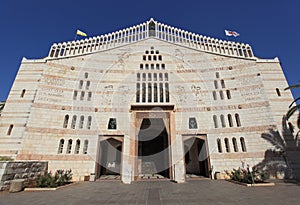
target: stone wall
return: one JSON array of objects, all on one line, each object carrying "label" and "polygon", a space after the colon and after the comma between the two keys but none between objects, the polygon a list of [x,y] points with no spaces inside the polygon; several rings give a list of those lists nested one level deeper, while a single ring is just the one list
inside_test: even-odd
[{"label": "stone wall", "polygon": [[17,161],[11,162],[3,161],[5,162],[0,162],[0,191],[7,190],[9,189],[12,180],[19,179],[24,179],[25,181],[30,179],[34,179],[37,175],[42,175],[47,171],[48,167],[48,162],[30,161],[24,162],[26,161]]}]

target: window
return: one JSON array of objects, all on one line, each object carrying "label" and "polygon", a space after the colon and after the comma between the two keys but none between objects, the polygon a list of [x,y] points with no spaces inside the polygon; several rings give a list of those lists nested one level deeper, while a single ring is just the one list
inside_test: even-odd
[{"label": "window", "polygon": [[246,146],[245,141],[243,137],[241,137],[240,140],[242,151],[244,152],[248,151],[246,149]]},{"label": "window", "polygon": [[137,81],[140,81],[140,73],[137,73]]},{"label": "window", "polygon": [[240,117],[239,119],[239,114],[235,114],[236,123],[239,128],[241,126]]},{"label": "window", "polygon": [[146,102],[146,85],[144,82],[142,85],[142,102]]},{"label": "window", "polygon": [[213,115],[214,127],[217,128],[218,128],[218,124],[217,117],[216,115]]},{"label": "window", "polygon": [[11,124],[8,129],[7,134],[7,135],[11,135],[14,125]]},{"label": "window", "polygon": [[165,81],[168,81],[168,73],[165,73]]},{"label": "window", "polygon": [[277,88],[276,89],[277,96],[281,96],[280,90]]},{"label": "window", "polygon": [[234,152],[238,152],[238,148],[236,138],[232,138],[232,143],[234,148]]},{"label": "window", "polygon": [[151,55],[149,55],[148,58],[149,61],[153,60],[151,59]]},{"label": "window", "polygon": [[162,61],[160,60],[162,60],[162,56],[160,54],[158,57],[158,60]]},{"label": "window", "polygon": [[86,90],[89,90],[90,86],[90,81],[87,81],[86,84]]},{"label": "window", "polygon": [[72,145],[72,139],[69,139],[68,142],[68,144],[66,153],[69,154],[71,153]]},{"label": "window", "polygon": [[144,54],[143,59],[145,62],[146,60],[146,56]]},{"label": "window", "polygon": [[84,116],[82,116],[80,117],[79,128],[82,129],[83,128],[84,120]]},{"label": "window", "polygon": [[136,91],[137,89],[136,94],[136,102],[140,102],[140,85],[138,82],[136,85]]},{"label": "window", "polygon": [[217,142],[218,152],[221,153],[222,153],[222,146],[221,141],[218,137]]},{"label": "window", "polygon": [[159,64],[156,64],[156,69],[159,70]]},{"label": "window", "polygon": [[24,96],[26,91],[27,90],[23,89],[20,96],[22,99]]},{"label": "window", "polygon": [[87,80],[88,77],[88,75],[87,71],[84,75],[84,76]]},{"label": "window", "polygon": [[146,81],[146,74],[144,72],[142,75],[142,80],[145,81]]},{"label": "window", "polygon": [[221,81],[221,87],[224,88],[225,88],[225,83],[223,79]]},{"label": "window", "polygon": [[216,100],[217,100],[217,98],[216,91],[213,91],[213,99]]},{"label": "window", "polygon": [[164,102],[163,89],[163,83],[159,83],[159,92],[160,98],[160,102]]},{"label": "window", "polygon": [[84,141],[83,154],[87,154],[88,146],[88,140],[86,140]]},{"label": "window", "polygon": [[79,138],[76,142],[75,150],[75,154],[79,154],[80,148],[80,141]]},{"label": "window", "polygon": [[189,117],[189,129],[197,129],[197,122],[195,117],[191,117],[190,119]]},{"label": "window", "polygon": [[162,70],[166,69],[165,68],[165,64],[161,64]]},{"label": "window", "polygon": [[[158,90],[157,83],[154,83],[154,102],[158,102]],[[155,75],[156,75],[156,74],[155,73]]]},{"label": "window", "polygon": [[157,81],[157,73],[154,73],[153,79],[154,77],[154,79],[152,80]]},{"label": "window", "polygon": [[69,115],[65,115],[64,119],[63,128],[67,128],[68,125]]},{"label": "window", "polygon": [[216,78],[219,78],[220,77],[219,72],[216,72]]},{"label": "window", "polygon": [[233,127],[232,117],[231,114],[228,114],[228,117],[229,127]]},{"label": "window", "polygon": [[74,129],[75,129],[76,125],[77,116],[75,114],[72,119],[71,128]]},{"label": "window", "polygon": [[222,127],[226,127],[224,115],[222,115],[220,116]]},{"label": "window", "polygon": [[64,139],[61,139],[59,143],[58,151],[58,155],[59,154],[63,153],[64,141]]},{"label": "window", "polygon": [[[150,83],[148,83],[148,102],[152,102],[152,84]],[[151,75],[150,72],[149,74]]]},{"label": "window", "polygon": [[78,92],[76,91],[74,91],[73,96],[73,100],[77,100],[77,98]]},{"label": "window", "polygon": [[230,152],[229,142],[228,138],[225,138],[224,140],[225,144],[226,152]]},{"label": "window", "polygon": [[80,80],[79,85],[79,89],[82,89],[83,85],[83,80]]},{"label": "window", "polygon": [[154,64],[149,65],[151,66],[151,70],[154,70]]},{"label": "window", "polygon": [[169,96],[169,85],[167,82],[165,85],[165,92],[166,98],[166,102],[169,102],[170,101]]},{"label": "window", "polygon": [[224,95],[222,90],[220,91],[219,92],[221,100],[223,100],[224,99]]},{"label": "window", "polygon": [[218,89],[218,84],[217,80],[214,80],[214,83],[215,89]]},{"label": "window", "polygon": [[88,92],[88,99],[86,100],[91,101],[92,96],[92,92]]},{"label": "window", "polygon": [[163,77],[162,73],[159,73],[159,81],[163,81]]},{"label": "window", "polygon": [[140,64],[140,70],[144,69],[143,68],[143,64]]},{"label": "window", "polygon": [[227,99],[231,99],[231,95],[230,90],[226,90]]},{"label": "window", "polygon": [[108,125],[108,129],[115,129],[113,130],[117,129],[117,123],[116,118],[110,118],[109,121]]},{"label": "window", "polygon": [[87,129],[91,129],[92,117],[90,116],[88,116],[87,127]]},{"label": "window", "polygon": [[80,100],[84,100],[84,97],[85,93],[86,92],[82,91],[81,92]]},{"label": "window", "polygon": [[152,81],[152,74],[150,73],[148,73],[148,81]]}]

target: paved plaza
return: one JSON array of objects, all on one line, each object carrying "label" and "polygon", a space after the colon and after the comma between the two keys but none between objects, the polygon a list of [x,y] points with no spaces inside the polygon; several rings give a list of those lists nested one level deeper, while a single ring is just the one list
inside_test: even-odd
[{"label": "paved plaza", "polygon": [[15,205],[42,205],[44,204],[59,205],[108,204],[142,204],[149,205],[172,204],[221,204],[270,204],[274,205],[289,204],[299,204],[300,198],[300,183],[284,183],[281,181],[275,181],[276,185],[272,187],[246,187],[221,180],[216,180],[202,179],[200,180],[191,180],[183,184],[179,184],[164,180],[158,181],[145,181],[135,182],[130,185],[123,184],[118,181],[81,182],[55,191],[46,191],[24,192],[14,193],[0,192],[0,205],[6,205],[10,204]]}]

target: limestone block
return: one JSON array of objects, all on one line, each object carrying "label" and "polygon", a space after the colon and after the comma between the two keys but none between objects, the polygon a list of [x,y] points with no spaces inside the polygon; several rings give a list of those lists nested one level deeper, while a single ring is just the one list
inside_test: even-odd
[{"label": "limestone block", "polygon": [[23,179],[20,179],[16,180],[12,180],[10,185],[9,192],[18,192],[22,190],[23,189],[23,185],[24,181]]}]

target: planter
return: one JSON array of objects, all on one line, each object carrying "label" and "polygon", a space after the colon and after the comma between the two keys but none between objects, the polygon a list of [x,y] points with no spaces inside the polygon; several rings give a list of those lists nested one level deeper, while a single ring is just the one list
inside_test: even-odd
[{"label": "planter", "polygon": [[40,188],[38,187],[34,188],[25,188],[24,191],[54,191],[62,188],[66,188],[66,187],[79,183],[77,182],[72,182],[72,183],[64,185],[65,186],[61,186],[53,188]]},{"label": "planter", "polygon": [[254,187],[269,186],[274,186],[275,184],[276,183],[268,182],[264,182],[252,184],[249,184],[236,181],[228,179],[229,180],[225,180],[236,184],[242,185],[248,187]]}]

